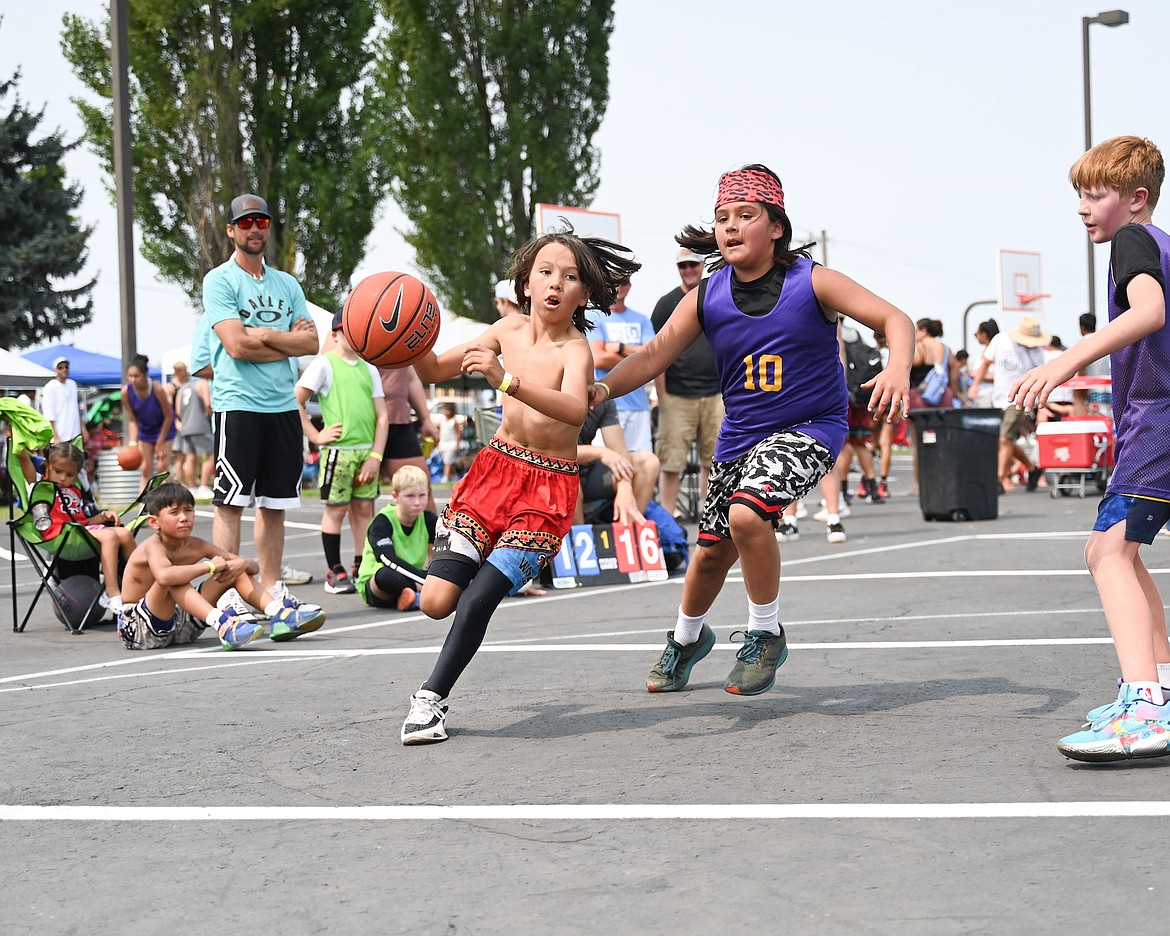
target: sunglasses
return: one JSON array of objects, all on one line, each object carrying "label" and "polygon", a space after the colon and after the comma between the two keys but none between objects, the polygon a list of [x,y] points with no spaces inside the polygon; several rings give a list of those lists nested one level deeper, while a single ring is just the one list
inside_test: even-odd
[{"label": "sunglasses", "polygon": [[687,262],[682,262],[677,264],[679,269],[692,270],[697,268],[702,265],[698,262],[691,261]]},{"label": "sunglasses", "polygon": [[245,231],[250,230],[254,224],[260,230],[267,230],[271,223],[271,219],[266,217],[245,217],[234,222],[234,225]]}]

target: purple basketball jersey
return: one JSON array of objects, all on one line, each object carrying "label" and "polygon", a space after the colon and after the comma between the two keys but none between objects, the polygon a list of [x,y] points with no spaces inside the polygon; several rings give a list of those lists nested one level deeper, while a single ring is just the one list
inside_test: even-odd
[{"label": "purple basketball jersey", "polygon": [[[1170,317],[1162,328],[1111,354],[1113,412],[1115,424],[1115,446],[1116,466],[1108,486],[1108,492],[1170,500]],[[1170,281],[1170,235],[1153,225],[1144,225],[1157,244],[1160,252],[1164,300]],[[1116,290],[1111,263],[1108,289],[1110,322],[1123,313],[1115,298]]]},{"label": "purple basketball jersey", "polygon": [[817,439],[835,458],[843,446],[847,428],[848,395],[838,347],[836,323],[826,322],[811,286],[813,261],[801,257],[786,272],[780,299],[771,310],[761,315],[746,315],[735,306],[731,291],[732,267],[723,267],[709,278],[703,301],[703,328],[716,359],[726,413],[716,444],[715,461],[728,461],[749,452],[753,446],[776,432],[793,429]]}]

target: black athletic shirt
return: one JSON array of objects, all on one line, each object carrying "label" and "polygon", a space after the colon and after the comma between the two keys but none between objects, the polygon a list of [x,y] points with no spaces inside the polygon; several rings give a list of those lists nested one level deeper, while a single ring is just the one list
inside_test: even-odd
[{"label": "black athletic shirt", "polygon": [[1113,237],[1110,264],[1111,275],[1115,285],[1115,302],[1122,311],[1129,309],[1129,301],[1126,291],[1129,284],[1139,274],[1150,274],[1165,290],[1160,251],[1157,243],[1143,224],[1128,224],[1118,230]]}]

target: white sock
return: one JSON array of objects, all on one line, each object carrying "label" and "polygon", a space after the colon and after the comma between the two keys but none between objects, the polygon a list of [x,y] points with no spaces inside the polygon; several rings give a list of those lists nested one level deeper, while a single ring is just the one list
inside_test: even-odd
[{"label": "white sock", "polygon": [[1157,664],[1157,671],[1160,684],[1165,687],[1170,687],[1170,663]]},{"label": "white sock", "polygon": [[749,599],[748,606],[749,618],[748,629],[763,631],[776,635],[780,634],[780,628],[778,623],[779,597],[768,604],[756,604]]},{"label": "white sock", "polygon": [[832,525],[840,523],[840,517],[838,513],[832,513],[827,516],[826,521],[827,525]]},{"label": "white sock", "polygon": [[277,614],[283,606],[283,602],[278,599],[274,599],[266,605],[263,612],[268,616],[271,617]]},{"label": "white sock", "polygon": [[222,612],[217,608],[213,607],[206,617],[205,620],[208,625],[213,628],[218,628],[220,621],[220,616]]},{"label": "white sock", "polygon": [[1147,681],[1134,681],[1127,684],[1136,692],[1140,693],[1144,692],[1149,696],[1152,703],[1160,706],[1164,704],[1164,699],[1161,685],[1157,682]]},{"label": "white sock", "polygon": [[680,605],[676,624],[673,633],[673,639],[678,643],[685,646],[694,643],[698,640],[705,618],[705,614],[691,617],[684,614]]}]

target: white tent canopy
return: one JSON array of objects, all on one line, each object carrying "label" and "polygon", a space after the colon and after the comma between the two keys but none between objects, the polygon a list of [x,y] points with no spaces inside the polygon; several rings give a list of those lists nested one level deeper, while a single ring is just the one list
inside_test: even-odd
[{"label": "white tent canopy", "polygon": [[55,379],[55,372],[21,356],[0,347],[0,388],[9,389],[39,389],[50,380]]}]

